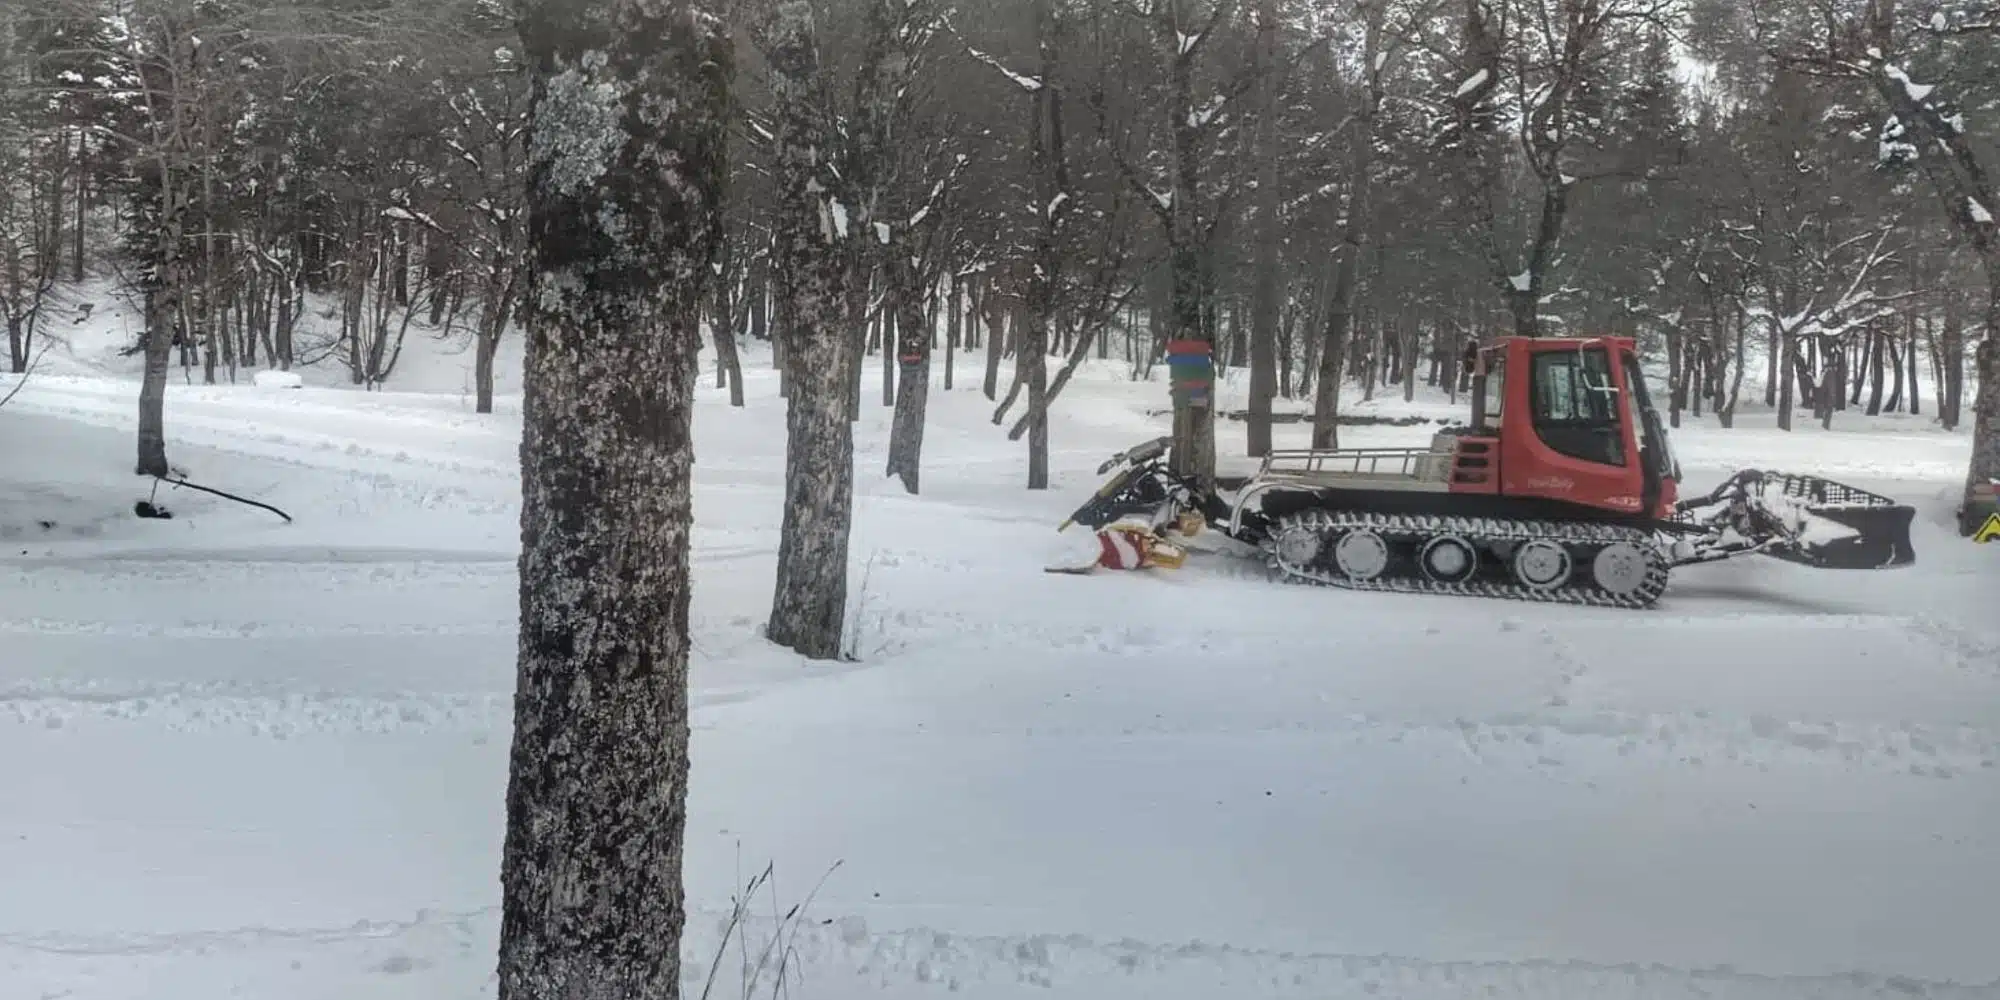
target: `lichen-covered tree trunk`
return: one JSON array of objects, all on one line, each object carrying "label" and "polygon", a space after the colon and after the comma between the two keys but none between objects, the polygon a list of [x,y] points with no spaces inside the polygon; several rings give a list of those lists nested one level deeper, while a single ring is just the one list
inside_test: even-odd
[{"label": "lichen-covered tree trunk", "polygon": [[721,234],[726,141],[724,114],[729,45],[721,25],[683,0],[532,0],[519,30],[534,82],[528,137],[529,279],[522,468],[519,656],[501,879],[503,898],[498,967],[498,1000],[671,1000],[679,995],[680,938],[684,923],[682,856],[688,764],[687,682],[692,398],[699,360],[699,317],[709,266]]},{"label": "lichen-covered tree trunk", "polygon": [[824,174],[828,165],[821,157],[823,108],[813,11],[809,0],[780,0],[773,12],[768,58],[777,136],[772,155],[775,188],[773,266],[783,276],[788,397],[786,490],[773,604],[766,637],[811,659],[835,659],[842,653],[853,486],[853,441],[848,409],[853,401],[856,317],[849,282],[859,278],[836,215],[850,210],[836,201],[837,188]]}]

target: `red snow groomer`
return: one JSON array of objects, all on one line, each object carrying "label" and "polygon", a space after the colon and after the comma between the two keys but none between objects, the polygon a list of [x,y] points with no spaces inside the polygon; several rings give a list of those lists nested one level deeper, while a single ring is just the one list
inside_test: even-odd
[{"label": "red snow groomer", "polygon": [[1554,339],[1506,337],[1480,350],[1469,424],[1438,432],[1429,448],[1274,450],[1248,481],[1211,492],[1170,470],[1165,437],[1112,457],[1098,472],[1116,474],[1065,523],[1153,538],[1171,549],[1173,534],[1190,534],[1202,524],[1263,551],[1273,569],[1289,579],[1350,589],[1470,595],[1634,608],[1650,607],[1665,591],[1673,567],[1757,554],[1828,569],[1877,569],[1911,564],[1911,508],[1876,494],[1815,477],[1753,470],[1735,474],[1706,497],[1679,498],[1680,469],[1642,376],[1634,342],[1628,338]]}]

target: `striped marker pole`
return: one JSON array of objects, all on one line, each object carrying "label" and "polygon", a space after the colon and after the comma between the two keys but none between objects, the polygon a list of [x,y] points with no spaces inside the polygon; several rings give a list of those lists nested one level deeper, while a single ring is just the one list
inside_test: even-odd
[{"label": "striped marker pole", "polygon": [[1167,359],[1171,383],[1172,397],[1176,405],[1183,403],[1195,408],[1208,408],[1211,404],[1214,376],[1214,368],[1211,343],[1198,340],[1174,340],[1167,344]]}]

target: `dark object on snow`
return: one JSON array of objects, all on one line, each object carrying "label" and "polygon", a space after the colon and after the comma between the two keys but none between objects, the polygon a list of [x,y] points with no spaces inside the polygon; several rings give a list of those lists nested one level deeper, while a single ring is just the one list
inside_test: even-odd
[{"label": "dark object on snow", "polygon": [[184,487],[224,498],[239,503],[269,511],[279,516],[287,523],[293,523],[293,517],[276,507],[222,491],[192,483],[182,478],[156,477],[152,498],[135,503],[135,512],[140,518],[157,519],[172,519],[172,513],[153,502],[157,497],[158,485],[163,482],[178,487]]}]

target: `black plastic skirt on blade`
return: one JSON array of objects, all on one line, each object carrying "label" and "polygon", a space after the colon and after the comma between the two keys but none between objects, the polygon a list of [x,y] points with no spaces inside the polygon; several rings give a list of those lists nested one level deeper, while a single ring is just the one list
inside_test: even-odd
[{"label": "black plastic skirt on blade", "polygon": [[1910,532],[1915,510],[1886,497],[1837,482],[1809,476],[1781,475],[1772,477],[1786,496],[1801,502],[1810,518],[1828,523],[1832,529],[1824,532],[1808,529],[1794,546],[1784,546],[1768,553],[1776,558],[1824,569],[1870,570],[1904,566],[1916,562]]},{"label": "black plastic skirt on blade", "polygon": [[1779,548],[1768,553],[1776,558],[1824,569],[1870,570],[1910,565],[1916,560],[1909,532],[1915,510],[1903,504],[1884,507],[1813,509],[1811,515],[1849,530],[1852,534],[1823,541],[1801,540],[1795,548]]}]

